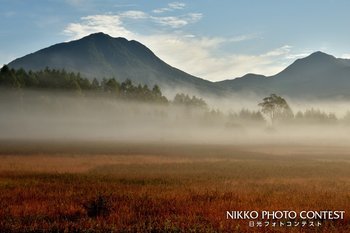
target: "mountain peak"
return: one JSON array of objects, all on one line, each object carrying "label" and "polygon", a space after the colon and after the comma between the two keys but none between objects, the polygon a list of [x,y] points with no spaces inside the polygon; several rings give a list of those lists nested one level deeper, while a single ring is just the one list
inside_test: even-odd
[{"label": "mountain peak", "polygon": [[84,37],[78,40],[95,40],[99,41],[115,39],[116,40],[129,41],[126,38],[122,37],[118,37],[116,38],[102,32],[97,32],[99,33],[93,33]]},{"label": "mountain peak", "polygon": [[312,52],[314,53],[310,54],[310,56],[314,55],[312,56],[332,56],[324,52],[320,51],[315,51],[317,52]]},{"label": "mountain peak", "polygon": [[11,68],[37,71],[42,70],[46,67],[53,69],[64,69],[70,72],[78,72],[83,76],[89,78],[96,78],[101,80],[112,77],[121,82],[126,79],[130,79],[134,82],[151,86],[156,84],[163,87],[185,87],[190,90],[211,91],[218,93],[222,92],[222,88],[217,87],[208,81],[193,76],[175,68],[167,64],[154,54],[151,50],[141,43],[134,40],[130,40],[120,37],[116,38],[101,32],[97,32],[89,35],[77,40],[56,44],[12,61],[8,64]]},{"label": "mountain peak", "polygon": [[93,33],[87,36],[85,36],[85,38],[94,37],[101,37],[99,38],[103,37],[108,38],[113,38],[111,36],[102,32],[96,32],[98,33]]},{"label": "mountain peak", "polygon": [[309,73],[321,72],[322,74],[322,70],[326,70],[331,68],[337,66],[338,60],[333,56],[323,52],[319,51],[313,53],[306,57],[298,59],[284,70],[274,76],[274,77],[279,76],[297,76],[293,78],[300,78],[305,76],[309,76]]},{"label": "mountain peak", "polygon": [[326,65],[328,66],[337,63],[337,58],[336,58],[333,56],[323,52],[319,51],[317,51],[304,58],[299,59],[294,62],[291,66],[295,66],[295,65],[299,67],[300,66],[310,66],[308,67],[312,69],[316,67],[312,67],[314,66],[319,66]]},{"label": "mountain peak", "polygon": [[334,56],[328,54],[321,51],[317,51],[313,53],[308,56],[309,57],[303,58],[305,59],[309,59],[328,60],[326,61],[336,59]]},{"label": "mountain peak", "polygon": [[238,78],[265,78],[266,76],[258,74],[252,73],[248,73],[243,76]]},{"label": "mountain peak", "polygon": [[101,43],[105,43],[107,41],[118,41],[122,43],[132,42],[123,37],[113,37],[109,35],[102,32],[96,32],[98,33],[93,33],[82,38],[76,41],[97,41]]}]

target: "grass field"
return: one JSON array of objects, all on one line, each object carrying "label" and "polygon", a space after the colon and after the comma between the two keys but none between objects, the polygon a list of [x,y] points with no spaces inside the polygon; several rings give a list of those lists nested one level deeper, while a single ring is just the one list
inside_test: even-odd
[{"label": "grass field", "polygon": [[[133,144],[104,142],[97,143],[85,142],[54,142],[50,143],[1,141],[0,149],[0,232],[350,232],[350,147],[333,146],[269,145],[241,145],[229,146],[225,145],[147,144],[137,143]],[[345,220],[324,221],[320,227],[249,227],[247,220],[228,220],[225,213],[230,210],[295,210],[346,210]]]}]

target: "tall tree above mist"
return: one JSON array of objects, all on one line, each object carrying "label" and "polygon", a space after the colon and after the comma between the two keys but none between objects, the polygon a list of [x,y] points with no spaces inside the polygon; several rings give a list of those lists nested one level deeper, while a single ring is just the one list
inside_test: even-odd
[{"label": "tall tree above mist", "polygon": [[271,122],[271,124],[273,124],[278,120],[283,120],[288,119],[293,117],[293,113],[286,100],[282,97],[275,94],[271,94],[270,96],[264,98],[262,103],[257,104],[262,108],[261,110],[269,119]]}]

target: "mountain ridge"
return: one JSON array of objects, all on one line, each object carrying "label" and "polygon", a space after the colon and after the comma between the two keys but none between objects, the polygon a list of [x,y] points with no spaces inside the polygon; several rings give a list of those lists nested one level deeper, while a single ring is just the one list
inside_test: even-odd
[{"label": "mountain ridge", "polygon": [[306,57],[295,60],[293,63],[280,72],[272,76],[254,75],[256,82],[249,82],[244,77],[218,82],[218,85],[224,85],[232,90],[243,92],[252,92],[261,95],[266,95],[270,93],[274,93],[295,98],[311,98],[315,99],[322,98],[350,98],[350,60],[338,58],[323,52],[317,51]]},{"label": "mountain ridge", "polygon": [[119,81],[123,81],[129,79],[135,82],[149,85],[151,86],[157,84],[165,88],[183,88],[194,89],[198,91],[207,91],[215,93],[224,93],[221,87],[211,86],[211,82],[194,76],[169,65],[159,58],[149,49],[144,45],[134,40],[128,40],[121,37],[115,38],[103,33],[95,33],[77,40],[56,44],[14,60],[7,65],[12,68],[20,68],[37,71],[47,67],[57,69],[63,69],[73,72],[80,72],[82,75],[91,79],[96,78],[100,80],[104,78],[114,77]]},{"label": "mountain ridge", "polygon": [[95,33],[77,40],[56,44],[14,60],[7,65],[12,68],[22,68],[26,70],[38,70],[46,68],[63,69],[74,72],[79,72],[87,78],[96,78],[100,79],[113,77],[120,82],[129,79],[135,82],[150,85],[159,84],[163,89],[176,90],[181,90],[188,93],[200,93],[204,95],[214,95],[223,96],[231,94],[242,95],[248,92],[261,96],[274,93],[295,98],[311,97],[316,98],[350,98],[350,59],[341,59],[320,51],[315,52],[306,57],[295,60],[293,63],[277,74],[270,76],[249,73],[241,77],[216,82],[212,82],[189,74],[166,63],[158,57],[148,48],[140,42],[119,37],[115,38],[103,33]]}]

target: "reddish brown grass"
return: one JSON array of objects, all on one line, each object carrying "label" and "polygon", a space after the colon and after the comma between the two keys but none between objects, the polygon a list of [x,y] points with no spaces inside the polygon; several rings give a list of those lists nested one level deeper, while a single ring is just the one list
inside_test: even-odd
[{"label": "reddish brown grass", "polygon": [[[89,152],[85,149],[81,152],[72,144],[61,149],[60,144],[42,145],[37,153],[29,143],[18,147],[2,147],[0,158],[0,232],[350,232],[350,220],[348,214],[350,210],[350,148],[323,148],[280,146],[215,146],[193,145],[99,145]],[[226,219],[226,210],[293,210],[298,211],[305,210],[346,210],[346,219],[341,221],[327,221],[317,228],[283,227],[249,228],[248,221]],[[103,199],[103,206],[109,211],[90,215],[89,211],[99,198]]]}]

